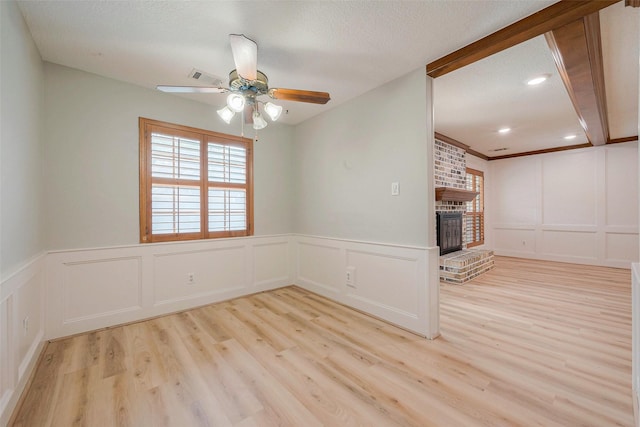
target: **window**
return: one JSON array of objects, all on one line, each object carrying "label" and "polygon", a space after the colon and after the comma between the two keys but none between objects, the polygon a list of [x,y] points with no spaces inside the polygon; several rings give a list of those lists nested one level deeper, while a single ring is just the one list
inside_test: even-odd
[{"label": "window", "polygon": [[468,247],[472,247],[484,244],[484,175],[482,171],[478,171],[467,167],[466,172],[466,184],[467,190],[475,191],[479,193],[472,201],[466,202],[465,223],[465,241]]},{"label": "window", "polygon": [[140,140],[140,239],[142,243],[244,236],[251,235],[253,220],[252,140],[148,119],[139,118]]}]

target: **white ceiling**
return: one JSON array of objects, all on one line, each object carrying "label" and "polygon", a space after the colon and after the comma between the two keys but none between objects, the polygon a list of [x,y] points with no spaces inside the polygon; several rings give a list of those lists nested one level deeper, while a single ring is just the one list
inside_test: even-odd
[{"label": "white ceiling", "polygon": [[[330,92],[332,99],[327,105],[282,102],[290,113],[280,120],[294,125],[418,68],[555,2],[551,1],[303,1],[51,1],[18,1],[18,3],[44,60],[150,88],[159,84],[189,85],[195,82],[186,76],[194,68],[208,72],[227,81],[228,74],[234,67],[227,34],[240,32],[258,42],[258,68],[268,75],[270,86]],[[224,105],[224,95],[183,95],[213,105]]]},{"label": "white ceiling", "polygon": [[[296,124],[418,68],[551,4],[556,1],[484,1],[166,1],[51,0],[17,2],[44,60],[150,88],[159,84],[176,85],[199,84],[187,76],[193,68],[207,72],[227,82],[229,73],[234,67],[227,34],[242,33],[258,42],[258,68],[268,75],[270,86],[331,92],[332,100],[326,105],[280,102],[290,112],[280,120],[285,123]],[[436,130],[488,156],[502,155],[587,142],[545,42],[542,36],[436,79],[435,103]],[[626,7],[620,2],[600,12],[611,139],[636,135],[638,126],[638,63],[640,10]],[[169,95],[186,97],[212,105],[224,105],[224,94]],[[546,83],[537,87],[526,87],[525,80],[541,72],[552,76]],[[512,133],[500,135],[495,131],[502,126],[512,127]],[[572,132],[579,136],[567,142],[562,137]]]},{"label": "white ceiling", "polygon": [[[436,79],[435,84],[435,122],[437,131],[470,146],[474,150],[489,156],[496,156],[587,142],[570,99],[566,91],[544,37],[540,36]],[[529,86],[525,83],[532,78],[544,74],[549,75],[548,81],[536,86]],[[499,135],[498,128],[511,127],[511,132]],[[576,134],[576,138],[569,141],[562,139],[567,134]]]},{"label": "white ceiling", "polygon": [[[443,76],[435,79],[435,117],[436,131],[470,146],[474,150],[490,157],[588,143],[543,35],[521,44]],[[606,97],[611,139],[629,137],[638,135],[638,83],[640,23],[640,9],[625,7],[623,1],[600,11]],[[546,73],[551,77],[540,86],[527,86],[526,82],[533,77]],[[496,132],[502,127],[509,127],[513,130],[505,135]],[[570,141],[562,138],[569,134],[577,134],[576,138]]]}]

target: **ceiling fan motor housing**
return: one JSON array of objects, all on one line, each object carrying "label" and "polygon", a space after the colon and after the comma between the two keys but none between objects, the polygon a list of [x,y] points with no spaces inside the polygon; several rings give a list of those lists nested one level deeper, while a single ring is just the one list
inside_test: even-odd
[{"label": "ceiling fan motor housing", "polygon": [[229,75],[229,85],[232,91],[237,91],[248,97],[254,97],[267,94],[268,90],[268,79],[265,74],[258,70],[256,71],[257,76],[256,80],[250,81],[243,78],[237,73],[237,70],[233,69]]}]

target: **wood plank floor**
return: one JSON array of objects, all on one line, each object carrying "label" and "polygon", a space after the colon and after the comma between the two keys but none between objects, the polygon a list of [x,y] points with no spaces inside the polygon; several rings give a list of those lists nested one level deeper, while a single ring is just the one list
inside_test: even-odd
[{"label": "wood plank floor", "polygon": [[78,336],[49,343],[24,401],[14,418],[13,426],[352,426],[629,426],[633,424],[631,389],[631,341],[630,272],[625,270],[503,258],[496,258],[496,269],[464,285],[441,284],[441,337],[431,342],[293,286],[151,320]]}]

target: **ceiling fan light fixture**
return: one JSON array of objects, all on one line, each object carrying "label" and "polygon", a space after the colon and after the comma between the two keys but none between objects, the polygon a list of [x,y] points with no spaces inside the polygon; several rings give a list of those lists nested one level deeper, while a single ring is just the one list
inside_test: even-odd
[{"label": "ceiling fan light fixture", "polygon": [[224,108],[217,110],[217,114],[228,124],[230,124],[231,119],[235,116],[235,112],[231,110],[228,106],[225,106]]},{"label": "ceiling fan light fixture", "polygon": [[283,110],[283,107],[272,103],[271,102],[267,102],[264,106],[264,111],[269,117],[272,121],[276,122],[281,115]]},{"label": "ceiling fan light fixture", "polygon": [[227,107],[235,112],[240,112],[244,110],[246,102],[244,96],[240,94],[236,93],[231,93],[227,98]]},{"label": "ceiling fan light fixture", "polygon": [[253,114],[253,128],[256,130],[260,130],[266,127],[267,123],[259,112],[256,109]]}]

